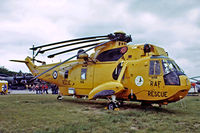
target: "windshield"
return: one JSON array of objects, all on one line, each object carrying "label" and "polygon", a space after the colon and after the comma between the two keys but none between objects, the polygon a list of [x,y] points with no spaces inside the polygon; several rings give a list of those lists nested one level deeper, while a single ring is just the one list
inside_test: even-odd
[{"label": "windshield", "polygon": [[183,70],[172,60],[168,60],[164,59],[162,61],[164,75],[165,75],[171,72],[175,72],[179,74],[184,74]]}]

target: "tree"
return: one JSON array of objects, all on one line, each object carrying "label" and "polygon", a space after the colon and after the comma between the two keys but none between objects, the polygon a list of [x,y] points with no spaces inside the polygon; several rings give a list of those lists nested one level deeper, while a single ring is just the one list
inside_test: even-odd
[{"label": "tree", "polygon": [[6,68],[4,66],[0,66],[0,74],[4,74],[10,76],[14,76],[12,75],[18,74],[16,73],[18,72],[10,71]]},{"label": "tree", "polygon": [[17,75],[21,75],[26,74],[24,75],[29,75],[29,76],[33,74],[29,73],[23,73],[21,70],[18,72],[11,71],[4,67],[5,66],[0,66],[0,74],[4,74],[10,76]]}]

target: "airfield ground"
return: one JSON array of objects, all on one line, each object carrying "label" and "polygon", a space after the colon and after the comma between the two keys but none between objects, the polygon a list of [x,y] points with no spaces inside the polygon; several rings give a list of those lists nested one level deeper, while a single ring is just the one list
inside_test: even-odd
[{"label": "airfield ground", "polygon": [[187,96],[182,102],[172,103],[165,107],[159,108],[160,107],[141,108],[138,103],[126,103],[122,108],[121,106],[120,111],[110,111],[104,109],[106,103],[107,102],[103,100],[99,101],[90,101],[82,99],[73,99],[70,97],[66,97],[61,101],[57,101],[55,95],[44,95],[23,94],[19,95],[0,95],[0,133],[17,132],[30,132],[41,133],[46,132],[50,133],[67,132],[65,133],[74,132],[82,132],[86,133],[90,132],[101,133],[106,133],[114,132],[112,133],[137,132],[141,133],[146,132],[157,132],[168,133],[177,132],[184,133],[188,132],[195,133],[200,133],[200,97],[196,96]]}]

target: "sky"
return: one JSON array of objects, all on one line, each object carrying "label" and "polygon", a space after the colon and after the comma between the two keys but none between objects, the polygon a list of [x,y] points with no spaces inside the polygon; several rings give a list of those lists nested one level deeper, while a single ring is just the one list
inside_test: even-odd
[{"label": "sky", "polygon": [[[8,61],[14,59],[24,59],[28,56],[32,56],[32,51],[28,49],[33,45],[37,46],[43,44],[60,41],[76,38],[99,35],[106,35],[118,31],[123,31],[132,36],[133,40],[130,44],[134,44],[149,43],[154,44],[163,48],[169,53],[169,57],[175,60],[178,65],[182,68],[189,77],[200,76],[200,0],[139,0],[58,0],[0,0],[0,66],[4,66],[10,70],[15,71],[30,72],[25,65]],[[65,54],[49,60],[46,56],[52,53],[50,51],[48,54],[40,55],[37,58],[50,62],[63,61],[74,54],[74,52]]]}]

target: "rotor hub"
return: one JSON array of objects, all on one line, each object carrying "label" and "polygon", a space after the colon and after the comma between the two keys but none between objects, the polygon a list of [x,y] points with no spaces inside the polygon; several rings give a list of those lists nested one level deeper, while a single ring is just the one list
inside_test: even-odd
[{"label": "rotor hub", "polygon": [[117,31],[116,33],[115,31],[113,35],[112,33],[108,35],[108,37],[110,40],[117,41],[123,41],[128,43],[132,41],[131,35],[125,35],[127,34],[122,31]]}]

